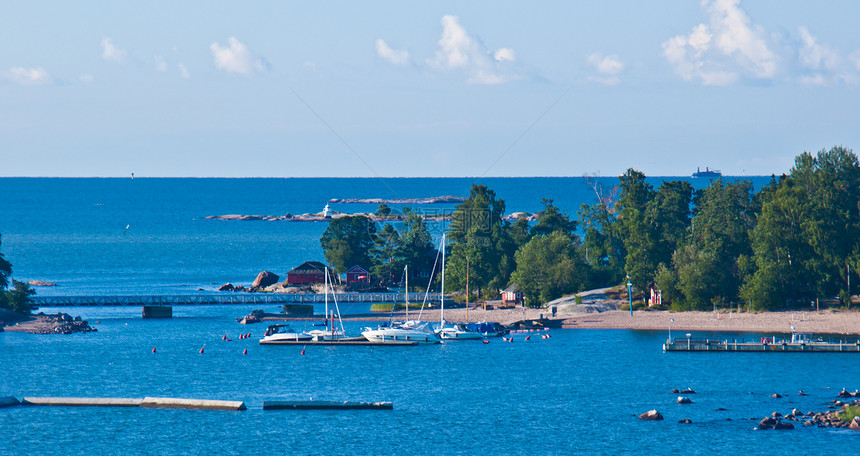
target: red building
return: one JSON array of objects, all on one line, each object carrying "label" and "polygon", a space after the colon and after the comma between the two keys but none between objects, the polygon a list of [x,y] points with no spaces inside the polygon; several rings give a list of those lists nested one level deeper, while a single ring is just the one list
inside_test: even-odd
[{"label": "red building", "polygon": [[522,305],[524,301],[523,297],[523,293],[516,288],[518,288],[516,284],[512,284],[512,285],[505,289],[500,292],[502,298],[503,304],[514,305]]},{"label": "red building", "polygon": [[345,274],[347,287],[355,283],[362,284],[370,284],[370,272],[360,266],[356,265],[347,270]]},{"label": "red building", "polygon": [[310,261],[304,263],[297,267],[291,270],[287,274],[287,283],[291,285],[307,285],[319,283],[324,283],[325,279],[325,271],[326,267],[323,263],[315,261]]}]

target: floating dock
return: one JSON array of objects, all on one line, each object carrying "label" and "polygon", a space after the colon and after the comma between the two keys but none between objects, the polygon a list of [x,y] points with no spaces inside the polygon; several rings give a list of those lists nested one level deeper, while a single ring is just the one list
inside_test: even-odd
[{"label": "floating dock", "polygon": [[365,402],[343,401],[312,401],[264,401],[263,406],[263,410],[349,410],[362,409],[385,410],[393,410],[393,402]]},{"label": "floating dock", "polygon": [[333,345],[346,346],[407,346],[418,345],[418,341],[388,341],[382,342],[374,341],[370,341],[363,337],[352,337],[339,339],[302,341],[292,340],[280,340],[270,341],[260,340],[258,344],[263,345]]},{"label": "floating dock", "polygon": [[139,407],[144,400],[141,398],[101,398],[79,397],[24,397],[21,403],[23,405],[46,406],[88,406],[111,407]]},{"label": "floating dock", "polygon": [[231,401],[196,399],[162,398],[153,397],[137,398],[103,398],[81,397],[24,397],[20,405],[45,406],[85,406],[108,407],[128,407],[161,408],[203,409],[214,410],[229,410],[234,411],[247,410],[243,401]]},{"label": "floating dock", "polygon": [[663,344],[663,352],[704,352],[708,351],[721,352],[847,352],[860,353],[860,341],[852,343],[844,342],[819,342],[803,343],[781,342],[739,342],[733,341],[690,338],[678,338]]}]

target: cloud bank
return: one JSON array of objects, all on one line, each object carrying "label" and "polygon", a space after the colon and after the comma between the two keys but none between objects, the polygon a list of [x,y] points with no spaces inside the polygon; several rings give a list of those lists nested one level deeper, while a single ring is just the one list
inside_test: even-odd
[{"label": "cloud bank", "polygon": [[443,30],[434,58],[426,60],[429,66],[438,70],[447,71],[461,71],[466,75],[468,83],[479,84],[501,84],[520,78],[514,74],[506,66],[515,61],[515,54],[513,50],[508,48],[502,48],[492,53],[477,39],[470,35],[460,23],[457,16],[445,15],[441,20]]},{"label": "cloud bank", "polygon": [[752,25],[749,18],[739,5],[739,0],[702,0],[702,6],[708,16],[708,23],[696,25],[688,35],[679,35],[671,38],[662,44],[663,54],[679,76],[688,81],[698,80],[705,85],[730,85],[743,76],[755,79],[769,79],[775,76],[779,67],[777,56],[768,45],[761,27]]}]

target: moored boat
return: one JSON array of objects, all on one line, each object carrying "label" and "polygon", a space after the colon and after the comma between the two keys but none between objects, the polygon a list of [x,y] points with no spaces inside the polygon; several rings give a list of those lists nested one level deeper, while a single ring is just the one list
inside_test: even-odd
[{"label": "moored boat", "polygon": [[308,341],[312,340],[312,336],[304,333],[298,332],[293,329],[288,325],[284,324],[276,324],[274,325],[269,325],[262,339],[260,339],[260,343],[264,343],[276,341]]}]

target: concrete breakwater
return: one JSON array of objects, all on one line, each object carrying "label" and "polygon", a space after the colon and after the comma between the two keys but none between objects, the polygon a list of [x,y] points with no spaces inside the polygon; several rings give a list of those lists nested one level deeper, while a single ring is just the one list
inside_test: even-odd
[{"label": "concrete breakwater", "polygon": [[20,404],[31,406],[73,406],[122,407],[165,408],[199,409],[241,411],[247,409],[243,401],[233,401],[198,399],[166,398],[156,397],[134,398],[104,398],[72,397],[24,397]]}]

